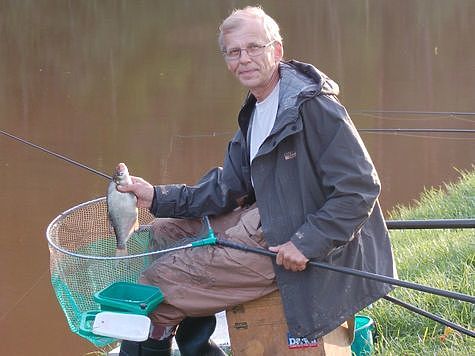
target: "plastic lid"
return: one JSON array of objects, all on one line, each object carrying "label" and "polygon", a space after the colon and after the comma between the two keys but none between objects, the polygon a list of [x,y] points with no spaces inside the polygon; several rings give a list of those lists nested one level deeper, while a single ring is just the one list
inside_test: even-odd
[{"label": "plastic lid", "polygon": [[151,322],[149,317],[142,315],[110,312],[104,311],[106,312],[101,312],[96,315],[92,329],[92,332],[97,335],[105,336],[125,340],[136,341],[138,342],[147,340],[149,336]]}]

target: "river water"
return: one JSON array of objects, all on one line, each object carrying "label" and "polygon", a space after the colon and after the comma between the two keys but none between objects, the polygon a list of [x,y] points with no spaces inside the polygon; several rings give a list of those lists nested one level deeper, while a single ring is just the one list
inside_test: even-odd
[{"label": "river water", "polygon": [[[214,0],[118,1],[0,0],[0,128],[109,174],[118,162],[126,162],[132,172],[154,183],[180,182],[193,183],[212,166],[221,164],[227,143],[236,127],[235,116],[246,93],[226,70],[216,44],[217,26],[233,8],[248,5],[248,1]],[[284,37],[285,57],[312,63],[339,83],[342,100],[359,129],[406,128],[475,129],[475,117],[470,115],[403,113],[399,111],[475,112],[475,49],[473,45],[475,2],[470,0],[368,1],[263,1],[263,8],[278,20]],[[108,181],[104,179],[0,135],[0,214],[2,230],[0,245],[0,332],[2,355],[82,355],[95,350],[93,346],[70,332],[53,293],[49,278],[49,253],[45,237],[46,226],[54,217],[72,206],[104,195]],[[383,186],[381,202],[386,212],[398,204],[410,204],[426,188],[455,180],[459,175],[458,170],[470,169],[475,161],[474,135],[465,133],[360,133],[377,167]],[[399,113],[379,113],[374,110],[395,110]]]}]

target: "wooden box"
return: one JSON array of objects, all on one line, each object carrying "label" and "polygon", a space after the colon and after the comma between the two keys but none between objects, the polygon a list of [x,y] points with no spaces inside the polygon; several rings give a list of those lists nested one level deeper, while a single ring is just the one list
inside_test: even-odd
[{"label": "wooden box", "polygon": [[328,355],[333,356],[351,356],[350,348],[353,337],[353,328],[348,328],[346,323],[321,338],[314,340],[309,340],[302,338],[292,338],[288,336],[288,331],[279,291],[277,291],[259,299],[234,307],[226,311],[227,322],[233,356],[305,356],[309,355],[316,356]]}]

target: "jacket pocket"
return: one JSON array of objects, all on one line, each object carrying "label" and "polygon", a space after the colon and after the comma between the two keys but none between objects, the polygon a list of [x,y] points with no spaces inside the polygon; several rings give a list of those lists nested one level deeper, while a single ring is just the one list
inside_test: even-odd
[{"label": "jacket pocket", "polygon": [[242,224],[244,228],[247,232],[250,238],[260,246],[263,247],[268,247],[263,237],[263,232],[262,230],[260,216],[257,208],[255,208],[242,215],[241,220]]}]

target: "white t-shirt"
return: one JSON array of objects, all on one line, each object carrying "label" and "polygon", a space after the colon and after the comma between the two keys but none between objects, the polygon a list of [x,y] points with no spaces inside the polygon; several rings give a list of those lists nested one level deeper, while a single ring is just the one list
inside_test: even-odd
[{"label": "white t-shirt", "polygon": [[253,113],[252,122],[250,142],[250,160],[252,161],[256,155],[260,147],[272,130],[276,117],[278,108],[279,96],[280,81],[279,81],[269,96],[261,102],[257,102]]}]

